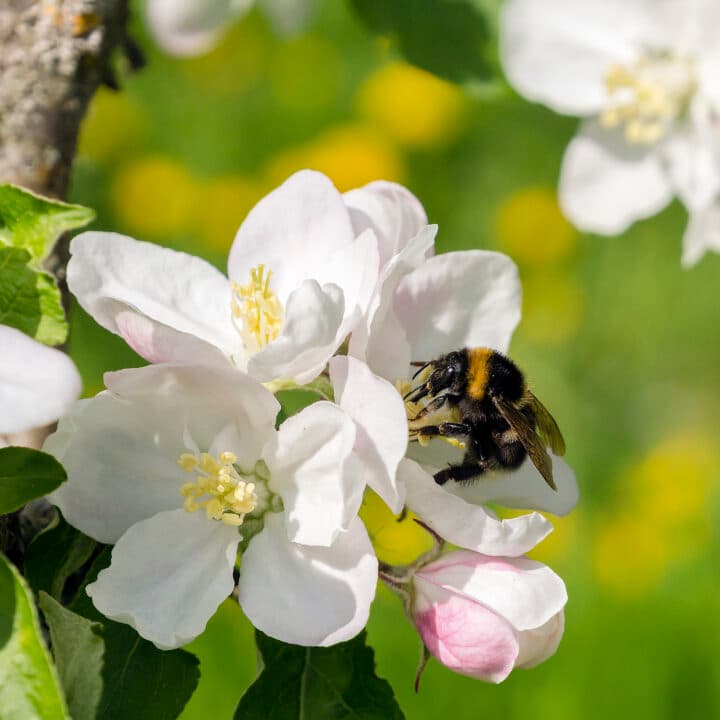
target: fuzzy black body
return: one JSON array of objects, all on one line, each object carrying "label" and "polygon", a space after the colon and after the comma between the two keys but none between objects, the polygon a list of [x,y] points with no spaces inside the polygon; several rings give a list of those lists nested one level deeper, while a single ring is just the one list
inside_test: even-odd
[{"label": "fuzzy black body", "polygon": [[472,479],[488,470],[516,468],[523,463],[528,453],[516,430],[498,408],[511,406],[521,414],[523,424],[532,432],[536,427],[536,417],[528,395],[525,380],[522,373],[512,361],[498,352],[485,348],[474,348],[452,352],[432,362],[432,371],[420,392],[416,392],[414,400],[420,394],[432,397],[429,404],[433,410],[445,407],[457,410],[456,415],[461,421],[418,428],[419,434],[426,436],[461,436],[465,438],[466,450],[462,464],[448,467],[435,474],[437,484],[443,484],[449,480],[463,481]]}]

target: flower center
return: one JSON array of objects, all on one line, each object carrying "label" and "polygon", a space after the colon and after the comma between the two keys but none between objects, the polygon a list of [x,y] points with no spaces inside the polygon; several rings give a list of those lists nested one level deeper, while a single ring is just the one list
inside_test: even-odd
[{"label": "flower center", "polygon": [[277,338],[282,328],[284,312],[283,307],[276,295],[270,288],[271,271],[266,271],[265,266],[261,264],[251,270],[249,283],[241,286],[233,281],[232,286],[231,315],[233,324],[243,340],[246,349],[251,352],[256,352]]},{"label": "flower center", "polygon": [[[426,413],[427,404],[420,401],[414,402],[406,398],[404,402],[408,425],[409,439],[416,441],[422,446],[427,446],[432,438],[427,435],[420,434],[421,427],[438,425],[444,422],[457,422],[457,418],[451,409],[446,407]],[[405,397],[415,385],[410,380],[397,380],[395,385],[401,396]],[[437,436],[431,437],[442,440],[453,446],[461,449],[465,449],[465,443],[453,437]],[[416,379],[416,384],[422,383],[427,377],[421,376]]]},{"label": "flower center", "polygon": [[246,515],[253,512],[258,504],[258,493],[259,487],[246,476],[241,476],[235,465],[237,458],[232,452],[222,452],[217,459],[208,453],[202,453],[199,458],[190,453],[182,453],[178,460],[179,466],[188,473],[197,473],[196,480],[183,484],[179,491],[184,498],[184,509],[190,513],[204,508],[207,519],[219,520],[228,525],[241,526]]},{"label": "flower center", "polygon": [[673,123],[687,108],[689,102],[696,89],[696,67],[692,58],[675,56],[664,52],[649,52],[630,65],[612,64],[605,76],[605,85],[609,102],[600,119],[601,124],[608,129],[624,126],[624,136],[628,143],[649,145],[656,142],[665,135]]}]

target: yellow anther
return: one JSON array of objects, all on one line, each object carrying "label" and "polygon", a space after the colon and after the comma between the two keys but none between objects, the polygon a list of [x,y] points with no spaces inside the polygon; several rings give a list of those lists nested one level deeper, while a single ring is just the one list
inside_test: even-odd
[{"label": "yellow anther", "polygon": [[207,519],[220,520],[226,524],[233,526],[241,525],[246,514],[251,513],[256,507],[258,500],[255,490],[255,484],[244,480],[233,465],[237,459],[236,455],[230,452],[223,452],[216,458],[207,453],[201,453],[199,460],[187,453],[181,456],[177,463],[184,469],[197,472],[197,480],[183,484],[180,489],[180,493],[185,499],[183,508],[190,513],[204,508]]},{"label": "yellow anther", "polygon": [[276,295],[270,288],[271,270],[266,273],[264,265],[261,264],[251,270],[249,284],[241,286],[237,283],[232,283],[231,316],[234,325],[241,336],[247,350],[254,353],[277,338],[281,331],[284,317],[283,307]]}]

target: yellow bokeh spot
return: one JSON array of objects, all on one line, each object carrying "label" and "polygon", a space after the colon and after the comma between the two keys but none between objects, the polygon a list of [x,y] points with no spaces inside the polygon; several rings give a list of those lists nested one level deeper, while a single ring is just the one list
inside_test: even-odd
[{"label": "yellow bokeh spot", "polygon": [[283,107],[294,110],[310,109],[315,110],[326,108],[334,103],[343,79],[342,56],[336,48],[316,35],[303,35],[286,41],[278,46],[269,59],[269,82],[275,100]]},{"label": "yellow bokeh spot", "polygon": [[497,231],[501,247],[519,263],[531,265],[543,265],[556,262],[570,255],[576,244],[577,234],[560,210],[555,191],[549,188],[537,187],[529,187],[514,193],[500,206],[497,218]]},{"label": "yellow bokeh spot", "polygon": [[577,546],[584,522],[580,516],[580,511],[576,509],[567,516],[560,517],[543,513],[553,525],[553,531],[527,555],[531,558],[551,565],[555,562],[565,559],[573,548]]},{"label": "yellow bokeh spot", "polygon": [[82,125],[78,143],[78,156],[98,162],[108,162],[119,157],[136,142],[138,137],[143,131],[145,123],[143,113],[139,105],[135,103],[127,93],[122,93],[100,88],[92,100]]},{"label": "yellow bokeh spot", "polygon": [[198,208],[198,186],[187,169],[175,159],[159,156],[146,156],[135,160],[121,168],[113,183],[111,191],[112,204],[117,217],[128,230],[142,237],[159,237],[193,229]]},{"label": "yellow bokeh spot", "polygon": [[268,179],[274,185],[281,183],[291,174],[303,168],[311,168],[322,172],[329,176],[341,192],[361,186],[371,181],[381,179],[402,182],[405,174],[403,162],[395,147],[370,128],[352,125],[334,128],[327,131],[315,140],[303,146],[290,149],[280,154],[268,165]]},{"label": "yellow bokeh spot", "polygon": [[359,515],[365,524],[379,560],[392,565],[408,565],[433,547],[434,541],[431,535],[414,521],[417,516],[410,512],[401,521],[395,516],[376,493],[368,490],[365,494]]},{"label": "yellow bokeh spot", "polygon": [[238,176],[229,176],[206,181],[200,190],[200,200],[202,211],[198,218],[199,231],[204,242],[212,249],[227,253],[242,222],[252,208],[264,195],[266,189],[258,181]]},{"label": "yellow bokeh spot", "polygon": [[585,294],[582,286],[573,279],[559,272],[541,271],[524,279],[523,288],[524,296],[522,333],[532,341],[544,343],[560,343],[576,334],[583,321],[585,306]]},{"label": "yellow bokeh spot", "polygon": [[603,587],[619,597],[629,599],[640,597],[654,590],[662,579],[673,558],[672,539],[664,532],[646,521],[641,514],[633,512],[613,518],[607,518],[601,526],[595,541],[593,563],[596,580]]},{"label": "yellow bokeh spot", "polygon": [[465,116],[466,104],[463,94],[459,87],[411,65],[399,62],[383,66],[368,77],[360,88],[358,96],[358,106],[360,114],[374,124],[390,138],[399,144],[414,148],[425,148],[446,145],[456,137],[462,129]]}]

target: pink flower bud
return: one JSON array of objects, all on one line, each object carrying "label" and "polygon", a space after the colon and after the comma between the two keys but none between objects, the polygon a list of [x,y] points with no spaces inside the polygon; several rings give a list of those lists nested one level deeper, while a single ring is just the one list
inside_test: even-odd
[{"label": "pink flower bud", "polygon": [[456,551],[445,555],[417,571],[413,579],[413,619],[424,644],[434,657],[453,671],[490,682],[500,683],[516,667],[533,667],[554,654],[562,635],[564,624],[563,608],[567,599],[564,583],[553,571],[540,563],[524,558],[495,558],[467,551]]}]

